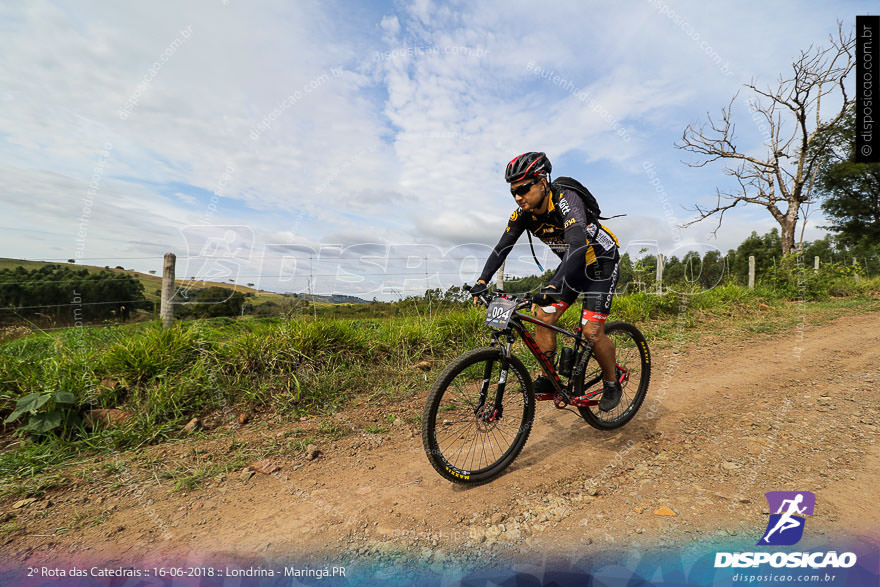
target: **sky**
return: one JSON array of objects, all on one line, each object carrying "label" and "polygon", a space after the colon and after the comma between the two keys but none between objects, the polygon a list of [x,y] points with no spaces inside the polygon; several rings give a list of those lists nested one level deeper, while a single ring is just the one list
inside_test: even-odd
[{"label": "sky", "polygon": [[[749,113],[744,82],[770,88],[802,49],[825,43],[840,21],[851,28],[857,15],[877,11],[874,2],[833,3],[645,0],[629,2],[287,2],[224,0],[179,3],[49,2],[0,2],[0,256],[115,266],[161,273],[163,253],[177,254],[177,277],[248,283],[273,291],[338,293],[385,300],[474,281],[515,206],[502,175],[508,160],[525,151],[546,151],[556,175],[574,176],[591,189],[606,215],[626,214],[606,222],[629,253],[646,249],[670,255],[735,247],[754,230],[763,235],[777,224],[764,208],[738,208],[726,214],[715,236],[715,219],[679,228],[694,217],[693,204],[713,202],[716,189],[732,188],[722,164],[688,167],[699,159],[675,147],[685,127],[716,117],[733,97],[737,147],[745,153],[763,154],[762,132]],[[521,276],[538,272],[525,241],[509,256],[506,273]],[[806,240],[824,237],[824,219],[814,206],[805,231]],[[553,253],[536,241],[537,256],[552,268]]]}]

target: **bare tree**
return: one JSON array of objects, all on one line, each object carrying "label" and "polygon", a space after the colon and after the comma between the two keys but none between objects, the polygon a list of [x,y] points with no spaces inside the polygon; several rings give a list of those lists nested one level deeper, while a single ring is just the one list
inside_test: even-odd
[{"label": "bare tree", "polygon": [[[828,129],[839,122],[855,101],[846,94],[844,80],[855,65],[854,46],[854,32],[844,32],[843,24],[839,22],[837,36],[829,35],[830,46],[824,48],[811,46],[793,61],[791,78],[780,75],[777,88],[759,89],[753,81],[745,86],[758,97],[748,99],[753,119],[764,132],[765,155],[755,156],[739,151],[734,141],[735,126],[732,122],[732,107],[738,93],[722,111],[721,121],[717,122],[708,114],[708,124],[696,129],[690,124],[684,131],[678,148],[704,156],[701,162],[687,164],[692,167],[701,167],[720,159],[730,162],[724,173],[736,178],[740,189],[725,193],[716,188],[716,203],[712,208],[698,204],[692,209],[699,216],[683,226],[688,226],[714,215],[718,215],[718,224],[712,234],[719,230],[725,212],[741,203],[764,206],[780,225],[782,254],[787,254],[792,251],[799,216],[806,222],[806,214],[813,195],[813,184],[819,167],[827,153],[829,138]],[[841,97],[840,109],[835,109],[832,117],[823,121],[821,107],[827,95],[838,92]]]}]

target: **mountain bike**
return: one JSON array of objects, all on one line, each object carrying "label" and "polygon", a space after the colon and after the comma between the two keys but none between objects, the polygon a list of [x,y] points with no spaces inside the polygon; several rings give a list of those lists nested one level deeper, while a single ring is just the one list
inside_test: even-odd
[{"label": "mountain bike", "polygon": [[[616,375],[623,389],[620,403],[609,412],[600,411],[598,405],[603,389],[603,376],[597,360],[591,368],[592,346],[582,334],[586,311],[586,300],[582,306],[581,323],[574,332],[541,321],[520,311],[534,303],[528,293],[522,297],[497,291],[494,297],[487,293],[478,298],[487,307],[486,324],[492,329],[490,345],[468,351],[453,360],[437,378],[427,398],[422,417],[422,438],[425,451],[432,465],[441,476],[454,482],[469,484],[483,483],[495,478],[511,464],[524,447],[532,428],[536,401],[552,401],[559,410],[574,406],[584,420],[597,429],[608,430],[623,426],[633,418],[644,401],[650,381],[650,352],[644,336],[635,326],[624,322],[605,323],[605,332],[616,346]],[[530,323],[548,328],[573,340],[573,346],[561,348],[558,368],[542,352],[524,323]],[[535,395],[531,377],[525,365],[511,350],[518,334],[554,386],[554,391]]]}]

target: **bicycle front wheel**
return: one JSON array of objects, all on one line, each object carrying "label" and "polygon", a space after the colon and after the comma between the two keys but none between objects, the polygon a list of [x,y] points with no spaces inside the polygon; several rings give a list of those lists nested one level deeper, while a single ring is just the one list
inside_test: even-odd
[{"label": "bicycle front wheel", "polygon": [[[428,396],[422,418],[422,438],[427,457],[437,472],[445,478],[455,482],[470,484],[488,481],[502,472],[516,457],[522,449],[530,433],[534,416],[535,402],[530,375],[520,360],[511,355],[506,381],[501,379],[501,351],[495,347],[482,347],[468,352],[455,359],[439,376]],[[501,382],[504,386],[499,411],[497,398]]]},{"label": "bicycle front wheel", "polygon": [[[650,354],[644,335],[633,325],[622,322],[613,322],[605,324],[605,333],[614,343],[616,350],[616,362],[618,376],[623,378],[622,387],[623,392],[619,404],[609,412],[600,411],[597,405],[578,407],[581,416],[591,425],[599,429],[611,429],[621,427],[634,417],[644,400],[649,386],[651,365]],[[578,396],[590,392],[583,389],[585,380],[599,380],[599,385],[594,391],[601,391],[601,368],[596,364],[595,368],[576,383],[574,396]]]}]

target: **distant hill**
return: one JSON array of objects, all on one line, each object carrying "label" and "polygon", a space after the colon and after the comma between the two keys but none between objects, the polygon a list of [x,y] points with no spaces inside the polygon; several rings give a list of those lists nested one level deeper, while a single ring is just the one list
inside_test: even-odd
[{"label": "distant hill", "polygon": [[[319,303],[336,304],[360,304],[369,302],[358,297],[339,294],[328,295],[306,294],[282,294],[231,283],[193,281],[184,279],[176,279],[175,283],[179,286],[193,285],[199,288],[215,286],[222,287],[245,293],[252,293],[254,303],[259,303],[263,301],[279,300],[286,295],[292,295]],[[157,301],[161,298],[158,291],[161,287],[161,275],[143,273],[120,267],[98,266],[59,262],[53,262],[0,258],[0,269],[13,269],[18,266],[22,266],[26,269],[36,269],[46,265],[70,266],[97,272],[108,269],[120,273],[124,273],[134,276],[143,284],[145,298],[152,301]]]},{"label": "distant hill", "polygon": [[335,304],[365,304],[370,301],[354,296],[339,294],[325,295],[296,293],[296,296],[300,298],[306,299],[311,301]]}]

